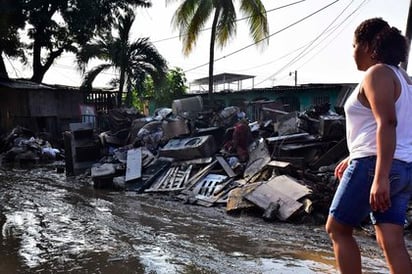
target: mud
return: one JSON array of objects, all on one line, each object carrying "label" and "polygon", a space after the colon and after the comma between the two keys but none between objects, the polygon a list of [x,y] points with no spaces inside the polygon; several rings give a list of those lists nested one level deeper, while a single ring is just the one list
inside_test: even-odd
[{"label": "mud", "polygon": [[[335,273],[331,244],[322,226],[298,225],[276,222],[267,222],[253,214],[228,215],[222,207],[209,208],[186,204],[167,196],[141,194],[94,189],[87,181],[76,181],[50,167],[28,170],[10,170],[0,169],[0,223],[2,230],[0,238],[0,273],[192,273],[300,273]],[[383,258],[372,237],[360,230],[356,232],[361,247],[365,273],[388,273]],[[406,235],[411,250],[411,237]]]}]

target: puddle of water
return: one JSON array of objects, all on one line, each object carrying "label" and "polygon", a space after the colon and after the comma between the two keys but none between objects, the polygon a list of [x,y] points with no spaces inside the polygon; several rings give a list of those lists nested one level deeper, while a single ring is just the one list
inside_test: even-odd
[{"label": "puddle of water", "polygon": [[[295,226],[282,223],[266,223],[260,218],[248,216],[234,217],[226,214],[223,208],[207,208],[185,204],[157,195],[144,195],[128,192],[112,192],[93,189],[89,184],[77,182],[48,170],[34,170],[30,171],[0,171],[0,222],[1,228],[0,269],[6,273],[54,273],[58,272],[71,273],[163,273],[194,274],[285,273],[289,274],[335,273],[333,255],[330,242],[322,227]],[[374,249],[376,245],[373,240],[363,237],[362,244],[367,251],[364,259],[365,273],[387,273],[383,259]]]}]

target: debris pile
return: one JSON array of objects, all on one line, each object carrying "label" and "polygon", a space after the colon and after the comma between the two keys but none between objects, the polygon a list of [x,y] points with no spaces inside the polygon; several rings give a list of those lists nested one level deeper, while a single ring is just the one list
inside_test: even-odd
[{"label": "debris pile", "polygon": [[268,107],[262,108],[258,119],[251,122],[240,108],[233,106],[227,107],[219,111],[205,111],[200,96],[175,101],[171,108],[158,109],[153,116],[143,117],[138,114],[124,114],[125,110],[117,109],[109,113],[110,130],[97,134],[92,125],[86,123],[72,124],[70,132],[65,132],[66,172],[70,175],[78,175],[85,170],[89,171],[94,186],[98,188],[111,188],[142,193],[156,193],[167,194],[188,203],[206,206],[224,205],[228,213],[235,214],[246,210],[259,213],[265,219],[286,221],[323,223],[336,185],[333,171],[336,163],[347,155],[345,139],[344,117],[331,112],[328,105],[314,108],[304,112],[288,112]]},{"label": "debris pile", "polygon": [[253,113],[253,120],[249,119],[243,110],[235,106],[226,107],[219,111],[204,109],[202,98],[198,96],[174,101],[171,108],[163,108],[156,110],[153,116],[143,116],[134,108],[112,109],[105,120],[98,123],[72,123],[63,135],[63,149],[55,149],[47,139],[47,135],[37,136],[28,129],[17,127],[1,139],[0,148],[2,164],[13,163],[40,163],[63,160],[67,176],[87,176],[94,187],[133,191],[140,193],[169,195],[186,203],[204,206],[225,206],[228,213],[235,214],[247,211],[259,214],[267,220],[277,220],[299,222],[323,223],[337,183],[333,174],[336,164],[347,155],[345,137],[344,116],[331,112],[328,104],[317,106],[303,112],[287,112],[277,104],[262,104],[259,113]]},{"label": "debris pile", "polygon": [[53,147],[49,141],[46,134],[41,134],[44,136],[37,136],[30,130],[21,126],[17,126],[6,136],[0,140],[0,151],[1,155],[0,160],[0,164],[7,165],[17,165],[21,167],[28,167],[43,163],[48,163],[64,159],[64,151]]}]

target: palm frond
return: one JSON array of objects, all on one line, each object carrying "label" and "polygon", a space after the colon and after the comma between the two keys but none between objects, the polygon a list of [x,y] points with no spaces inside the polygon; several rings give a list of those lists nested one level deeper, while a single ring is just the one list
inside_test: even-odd
[{"label": "palm frond", "polygon": [[[244,12],[246,16],[249,16],[248,20],[250,33],[253,38],[255,42],[263,41],[269,34],[269,30],[267,18],[267,14],[264,6],[261,0],[242,0],[240,10]],[[266,39],[265,42],[268,43],[269,39]]]},{"label": "palm frond", "polygon": [[219,3],[221,11],[221,15],[220,15],[217,27],[217,33],[216,37],[217,39],[218,45],[222,47],[225,46],[232,36],[233,37],[236,33],[236,11],[232,0],[220,0]]},{"label": "palm frond", "polygon": [[179,29],[180,36],[183,43],[183,51],[186,55],[190,53],[193,47],[196,43],[197,38],[199,33],[203,28],[205,24],[210,16],[214,8],[213,4],[213,0],[186,0],[179,6],[174,15],[172,21],[173,26]]},{"label": "palm frond", "polygon": [[134,15],[133,11],[130,11],[120,17],[116,26],[118,30],[119,38],[120,40],[124,41],[128,41],[128,40],[130,36],[130,31],[132,26],[135,19],[135,15]]},{"label": "palm frond", "polygon": [[111,64],[102,64],[95,67],[85,74],[84,78],[81,84],[80,89],[89,90],[93,89],[92,88],[92,84],[95,79],[102,71],[107,69],[111,67]]},{"label": "palm frond", "polygon": [[110,40],[106,42],[102,39],[98,39],[90,43],[85,45],[77,52],[76,59],[78,67],[84,72],[87,65],[91,59],[95,58],[104,60],[108,60],[110,54],[109,50]]}]

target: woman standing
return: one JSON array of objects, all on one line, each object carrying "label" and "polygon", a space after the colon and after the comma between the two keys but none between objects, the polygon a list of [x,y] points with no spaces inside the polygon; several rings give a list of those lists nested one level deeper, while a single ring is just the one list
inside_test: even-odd
[{"label": "woman standing", "polygon": [[359,248],[353,236],[353,228],[359,225],[369,214],[376,231],[377,242],[383,251],[391,273],[412,273],[412,266],[409,254],[406,248],[403,236],[406,212],[412,191],[412,83],[405,71],[398,67],[399,63],[405,60],[408,46],[405,37],[396,29],[380,18],[372,18],[361,23],[355,30],[353,44],[355,61],[358,69],[365,72],[364,78],[345,103],[346,126],[349,157],[340,162],[335,169],[335,175],[341,180],[330,208],[326,229],[332,241],[338,269],[342,273],[361,273],[361,257]]}]

